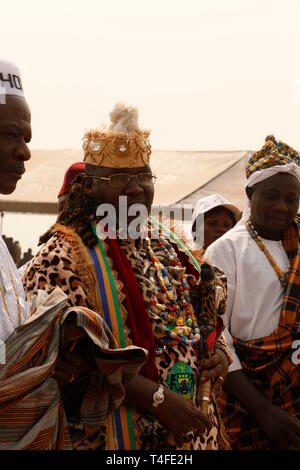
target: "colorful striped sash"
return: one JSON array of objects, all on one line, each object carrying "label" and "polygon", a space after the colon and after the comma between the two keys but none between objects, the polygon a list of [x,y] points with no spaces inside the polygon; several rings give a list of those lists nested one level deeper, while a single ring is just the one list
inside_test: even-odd
[{"label": "colorful striped sash", "polygon": [[[90,255],[94,265],[97,277],[99,293],[101,300],[105,320],[117,341],[119,347],[126,347],[126,341],[117,289],[115,282],[109,263],[102,240],[97,235],[96,227],[92,223],[92,228],[93,232],[97,238],[98,244],[94,247],[89,249]],[[135,450],[136,446],[132,414],[131,409],[122,404],[121,407],[114,413],[112,425],[114,436],[117,440],[117,446],[119,450]],[[198,272],[201,273],[201,267],[197,261],[193,256],[176,237],[176,236],[165,227],[154,219],[152,217],[150,222],[157,226],[183,250],[190,259]]]},{"label": "colorful striped sash", "polygon": [[[97,274],[98,286],[104,314],[104,318],[116,340],[119,347],[123,348],[127,346],[126,343],[124,330],[120,307],[116,285],[109,264],[102,241],[98,236],[95,226],[92,223],[92,228],[93,232],[97,238],[98,244],[93,248],[89,249],[90,255],[94,265]],[[136,446],[133,423],[132,413],[130,408],[123,405],[114,413],[112,426],[117,442],[118,450],[135,450]]]}]

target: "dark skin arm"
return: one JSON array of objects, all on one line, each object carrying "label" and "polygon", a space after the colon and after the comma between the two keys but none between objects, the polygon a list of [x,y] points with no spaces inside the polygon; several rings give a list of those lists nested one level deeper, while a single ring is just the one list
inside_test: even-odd
[{"label": "dark skin arm", "polygon": [[224,385],[227,391],[235,395],[239,400],[254,416],[271,441],[280,445],[285,449],[292,450],[300,450],[300,422],[297,418],[293,417],[286,412],[275,406],[261,394],[253,384],[249,380],[243,370],[238,370],[233,372],[229,373]]},{"label": "dark skin arm", "polygon": [[156,408],[152,407],[153,399],[153,394],[158,388],[158,384],[140,375],[138,375],[126,385],[126,404],[149,412],[158,419],[161,424],[174,434],[177,446],[181,447],[183,444],[183,435],[194,429],[201,434],[205,432],[206,428],[211,430],[211,422],[205,415],[189,402],[176,393],[165,387],[164,390],[165,400]]}]

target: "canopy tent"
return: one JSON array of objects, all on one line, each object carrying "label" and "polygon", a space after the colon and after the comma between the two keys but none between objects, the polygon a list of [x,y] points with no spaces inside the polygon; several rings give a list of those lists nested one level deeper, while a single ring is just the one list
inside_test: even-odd
[{"label": "canopy tent", "polygon": [[[248,156],[248,151],[154,151],[152,153],[151,167],[153,171],[158,177],[155,190],[154,204],[161,205],[194,203],[199,198],[217,191],[242,209],[244,205],[244,178],[243,169]],[[55,214],[57,209],[57,195],[60,189],[66,169],[73,163],[82,160],[83,156],[81,150],[33,150],[31,159],[26,164],[26,173],[18,184],[16,191],[10,195],[0,195],[0,211],[41,213],[42,214]]]},{"label": "canopy tent", "polygon": [[209,181],[200,186],[194,191],[192,191],[187,195],[176,202],[179,204],[191,204],[194,208],[197,201],[202,198],[215,193],[219,193],[220,194],[242,210],[244,209],[246,201],[245,184],[246,186],[245,166],[253,152],[244,152],[244,155],[237,161]]}]

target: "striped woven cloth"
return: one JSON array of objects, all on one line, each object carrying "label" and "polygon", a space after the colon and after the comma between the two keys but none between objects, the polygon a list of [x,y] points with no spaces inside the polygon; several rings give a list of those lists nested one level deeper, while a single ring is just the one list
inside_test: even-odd
[{"label": "striped woven cloth", "polygon": [[0,450],[26,450],[72,449],[69,432],[58,383],[52,375],[61,346],[68,343],[68,332],[72,330],[67,325],[74,324],[83,328],[86,334],[94,344],[97,350],[97,358],[90,382],[85,393],[81,410],[82,419],[87,429],[92,431],[101,425],[106,415],[120,406],[125,396],[124,384],[139,372],[145,361],[147,354],[146,350],[132,346],[122,349],[117,349],[115,340],[104,321],[95,312],[83,307],[65,309],[68,297],[57,287],[50,295],[45,294],[38,302],[29,318],[22,326],[18,327],[5,343],[6,351],[6,364],[0,366]]}]

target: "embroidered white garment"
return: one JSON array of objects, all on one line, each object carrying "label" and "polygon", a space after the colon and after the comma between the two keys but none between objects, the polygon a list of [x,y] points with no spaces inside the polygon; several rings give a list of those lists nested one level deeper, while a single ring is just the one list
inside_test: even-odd
[{"label": "embroidered white garment", "polygon": [[[244,341],[260,338],[271,334],[278,325],[283,303],[283,289],[276,273],[265,255],[250,236],[244,224],[240,224],[229,231],[207,248],[205,255],[212,263],[220,267],[226,273],[228,293],[226,313],[223,318],[226,328],[225,333],[234,361],[229,368],[230,372],[241,368],[240,362],[235,352],[231,335],[235,336]],[[281,241],[266,240],[262,238],[264,244],[281,270],[286,271],[289,266],[289,261]]]},{"label": "embroidered white garment", "polygon": [[[30,304],[25,299],[25,295],[20,275],[1,236],[0,237],[0,287],[1,285],[0,304],[1,317],[0,322],[0,340],[5,341],[19,325],[20,321],[18,307],[18,300],[20,305],[21,320],[21,324],[23,324],[30,310]],[[13,283],[11,282],[10,272],[13,279]],[[3,293],[4,299],[3,301],[2,293]],[[14,284],[16,291],[14,289],[13,284]]]}]

